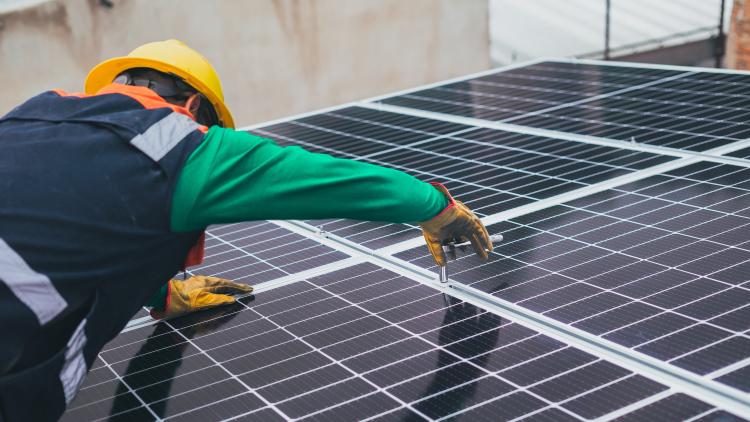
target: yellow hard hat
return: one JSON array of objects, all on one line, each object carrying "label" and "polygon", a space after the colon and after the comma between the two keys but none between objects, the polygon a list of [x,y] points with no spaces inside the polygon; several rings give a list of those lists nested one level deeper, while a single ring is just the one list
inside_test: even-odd
[{"label": "yellow hard hat", "polygon": [[173,39],[169,40],[149,43],[139,46],[126,56],[113,58],[100,63],[89,72],[85,82],[85,93],[92,94],[98,92],[101,88],[111,83],[123,71],[134,68],[148,68],[178,76],[205,96],[213,106],[223,127],[234,128],[234,122],[231,114],[225,104],[220,80],[216,72],[206,58],[180,41]]}]

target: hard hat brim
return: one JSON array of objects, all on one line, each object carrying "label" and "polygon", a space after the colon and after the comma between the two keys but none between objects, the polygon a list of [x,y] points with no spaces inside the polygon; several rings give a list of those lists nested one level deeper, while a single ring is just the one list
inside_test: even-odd
[{"label": "hard hat brim", "polygon": [[170,64],[156,60],[144,58],[130,57],[117,57],[101,62],[89,72],[85,82],[85,93],[91,95],[99,91],[100,89],[109,84],[123,71],[134,68],[150,68],[161,72],[173,74],[181,78],[205,96],[214,107],[224,127],[235,129],[233,118],[229,110],[221,99],[216,96],[205,84],[190,74]]}]

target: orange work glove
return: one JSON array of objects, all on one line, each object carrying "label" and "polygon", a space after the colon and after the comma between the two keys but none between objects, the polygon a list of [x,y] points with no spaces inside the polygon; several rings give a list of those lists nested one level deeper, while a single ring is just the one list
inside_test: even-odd
[{"label": "orange work glove", "polygon": [[493,246],[486,228],[478,217],[467,207],[462,203],[453,199],[446,187],[438,183],[432,184],[448,198],[449,204],[443,211],[429,221],[420,223],[428,248],[438,266],[445,266],[446,258],[442,246],[451,241],[458,243],[470,241],[477,255],[485,261],[488,257],[487,250],[492,251]]},{"label": "orange work glove", "polygon": [[205,276],[193,276],[186,280],[179,280],[173,279],[169,281],[167,291],[166,304],[163,310],[151,309],[151,316],[156,319],[171,318],[200,310],[233,303],[236,301],[232,294],[248,294],[254,289],[250,286],[215,277]]}]

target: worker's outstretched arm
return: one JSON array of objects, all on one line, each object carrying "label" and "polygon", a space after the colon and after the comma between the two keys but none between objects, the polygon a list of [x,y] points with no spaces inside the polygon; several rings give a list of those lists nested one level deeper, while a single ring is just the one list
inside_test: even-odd
[{"label": "worker's outstretched arm", "polygon": [[418,222],[430,220],[448,206],[449,199],[438,189],[403,172],[361,162],[308,152],[298,147],[281,147],[270,140],[244,132],[212,127],[203,142],[189,158],[181,174],[173,197],[171,226],[176,232],[200,229],[212,224],[265,219],[296,219],[347,218],[375,221],[402,222]]},{"label": "worker's outstretched arm", "polygon": [[[363,220],[397,222],[420,222],[429,249],[438,265],[445,265],[445,258],[441,245],[448,240],[470,240],[481,258],[488,258],[485,249],[492,250],[492,244],[482,223],[465,205],[453,199],[445,187],[439,184],[431,185],[402,172],[361,162],[312,153],[297,147],[280,147],[270,140],[244,132],[212,127],[202,143],[189,158],[180,176],[172,201],[171,226],[176,232],[202,229],[211,224],[268,219],[350,218]],[[157,318],[178,316],[194,310],[233,302],[228,293],[249,292],[226,280],[197,276],[185,282],[171,280],[151,301],[152,315]],[[220,282],[222,287],[217,290],[212,286]]]}]

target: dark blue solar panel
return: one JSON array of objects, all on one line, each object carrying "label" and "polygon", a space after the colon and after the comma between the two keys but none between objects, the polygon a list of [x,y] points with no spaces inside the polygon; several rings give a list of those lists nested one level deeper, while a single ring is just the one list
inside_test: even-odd
[{"label": "dark blue solar panel", "polygon": [[383,103],[447,114],[511,123],[519,125],[690,150],[702,151],[750,138],[750,100],[745,93],[750,84],[750,74],[695,72],[686,67],[684,71],[649,69],[605,65],[544,62],[385,99]]},{"label": "dark blue solar panel", "polygon": [[[268,420],[305,417],[314,420],[356,420],[376,416],[386,419],[401,417],[437,419],[445,417],[504,420],[536,415],[574,420],[604,416],[623,407],[670,392],[666,386],[497,315],[442,294],[433,289],[372,264],[361,264],[271,290],[235,305],[125,332],[106,346],[84,386],[63,420],[91,420],[108,416],[143,420],[172,417],[189,420],[215,420],[244,415],[250,420]],[[664,410],[666,415],[686,413]],[[708,405],[686,397],[709,410]]]},{"label": "dark blue solar panel", "polygon": [[497,121],[516,118],[530,112],[534,112],[576,101],[629,88],[633,86],[656,81],[684,73],[675,71],[547,62],[498,72],[460,82],[450,83],[433,88],[412,92],[382,100],[383,103],[461,116]]},{"label": "dark blue solar panel", "polygon": [[[496,249],[492,260],[484,264],[471,255],[449,264],[453,279],[559,321],[695,373],[713,378],[731,385],[725,370],[750,358],[750,319],[745,318],[750,310],[750,231],[750,189],[747,185],[748,168],[703,162],[529,214],[489,227],[490,232],[502,232],[507,240]],[[421,247],[396,255],[425,267],[432,267],[432,260]]]},{"label": "dark blue solar panel", "polygon": [[205,260],[201,265],[190,268],[190,273],[215,276],[249,284],[256,284],[345,259],[349,255],[268,222],[263,221],[233,224],[209,228],[206,239]]}]

